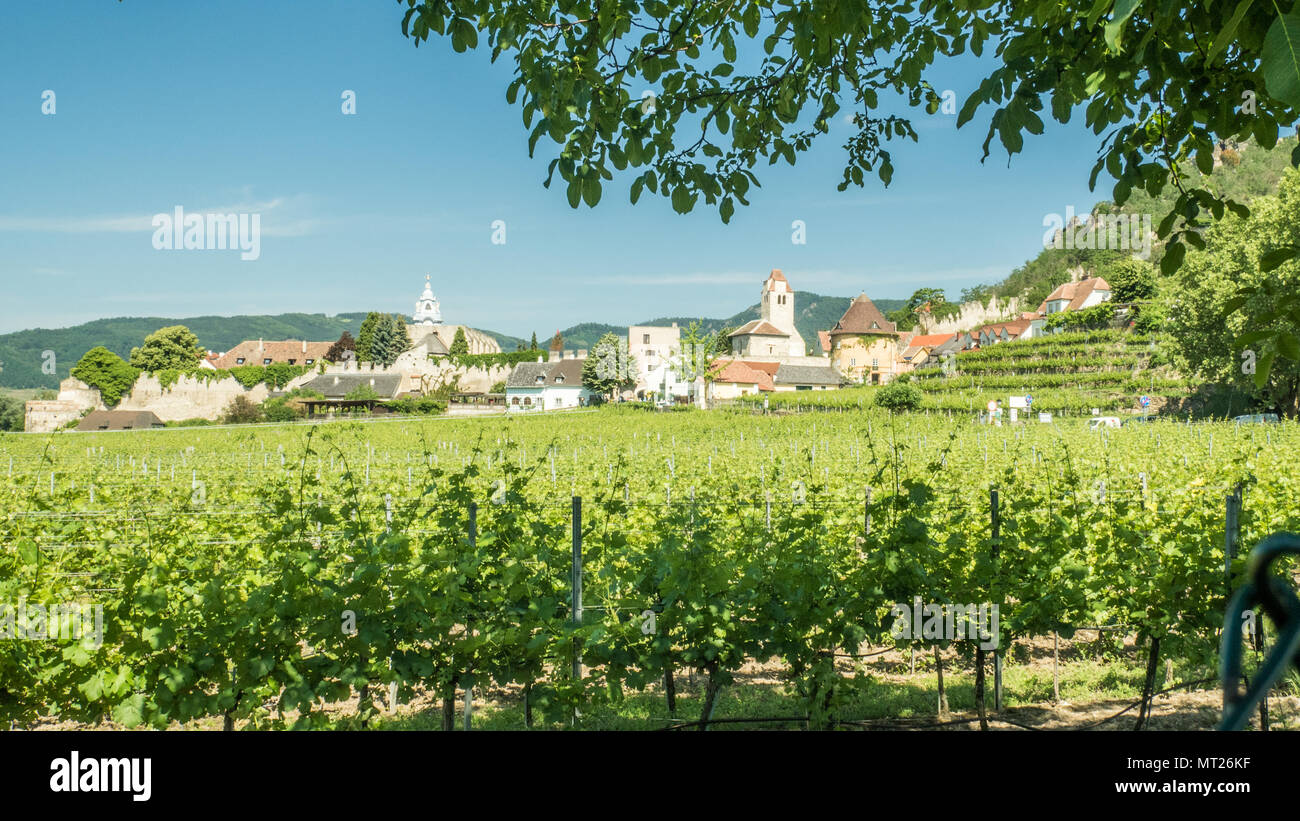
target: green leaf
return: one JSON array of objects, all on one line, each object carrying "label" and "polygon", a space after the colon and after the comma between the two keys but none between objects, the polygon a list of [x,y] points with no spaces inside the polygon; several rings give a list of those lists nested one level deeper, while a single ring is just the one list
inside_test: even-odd
[{"label": "green leaf", "polygon": [[1293,245],[1286,245],[1268,252],[1261,256],[1260,263],[1260,268],[1261,272],[1268,272],[1274,270],[1284,263],[1300,256],[1300,249]]},{"label": "green leaf", "polygon": [[1255,0],[1241,0],[1226,24],[1219,31],[1212,42],[1206,56],[1207,63],[1212,62],[1224,51],[1232,40],[1237,28]]},{"label": "green leaf", "polygon": [[1300,109],[1300,14],[1291,13],[1277,18],[1270,27],[1265,37],[1261,53],[1261,69],[1269,95],[1296,109]]},{"label": "green leaf", "polygon": [[1140,0],[1116,0],[1110,21],[1105,25],[1104,38],[1109,49],[1113,52],[1118,52],[1123,28],[1125,24],[1140,4]]},{"label": "green leaf", "polygon": [[1295,362],[1300,362],[1300,339],[1293,334],[1289,333],[1282,333],[1277,340],[1278,350],[1281,355]]},{"label": "green leaf", "polygon": [[1161,270],[1162,274],[1167,276],[1173,274],[1181,265],[1186,253],[1186,245],[1176,242],[1171,242],[1168,246],[1164,256],[1161,261]]}]

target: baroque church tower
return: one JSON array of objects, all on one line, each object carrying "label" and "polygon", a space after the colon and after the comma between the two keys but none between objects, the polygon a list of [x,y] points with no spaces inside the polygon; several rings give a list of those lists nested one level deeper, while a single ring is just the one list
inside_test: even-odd
[{"label": "baroque church tower", "polygon": [[430,276],[426,274],[426,284],[420,298],[417,302],[413,320],[414,324],[429,326],[442,324],[442,318],[439,304],[431,289]]}]

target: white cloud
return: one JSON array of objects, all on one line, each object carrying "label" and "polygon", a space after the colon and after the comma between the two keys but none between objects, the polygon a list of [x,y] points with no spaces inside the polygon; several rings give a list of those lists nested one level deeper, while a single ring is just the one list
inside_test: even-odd
[{"label": "white cloud", "polygon": [[[83,217],[41,217],[0,215],[0,232],[61,233],[123,233],[152,232],[154,228],[152,222],[156,213],[170,213],[177,204],[173,202],[160,211],[148,214]],[[304,194],[291,197],[279,197],[268,200],[245,199],[236,203],[215,207],[193,208],[180,203],[187,213],[262,214],[262,235],[267,236],[295,237],[313,233],[321,227],[323,221],[303,217],[289,219],[289,213],[305,210],[310,200]]]}]

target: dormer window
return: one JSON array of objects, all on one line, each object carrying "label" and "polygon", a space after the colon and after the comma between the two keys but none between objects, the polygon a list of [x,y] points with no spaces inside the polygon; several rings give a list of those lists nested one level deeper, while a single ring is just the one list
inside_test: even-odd
[{"label": "dormer window", "polygon": [[544,376],[540,375],[536,377],[536,384],[544,384]]},{"label": "dormer window", "polygon": [[555,383],[558,384],[563,384],[565,380],[564,379],[563,375],[560,375],[555,378]]}]

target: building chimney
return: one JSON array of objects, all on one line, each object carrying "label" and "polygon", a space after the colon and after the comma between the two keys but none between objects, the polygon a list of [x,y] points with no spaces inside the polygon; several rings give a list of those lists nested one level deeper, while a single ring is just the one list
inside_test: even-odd
[{"label": "building chimney", "polygon": [[548,361],[554,362],[559,360],[561,355],[559,351],[553,350],[548,351]]},{"label": "building chimney", "polygon": [[574,350],[565,350],[563,353],[565,359],[574,359]]},{"label": "building chimney", "polygon": [[305,339],[302,342],[302,353],[307,353],[307,343]]},{"label": "building chimney", "polygon": [[543,356],[539,354],[537,361],[538,363],[542,363],[545,361],[544,360]]},{"label": "building chimney", "polygon": [[262,338],[259,338],[259,346],[258,348],[259,352],[264,352],[265,348],[264,347],[264,342]]}]

